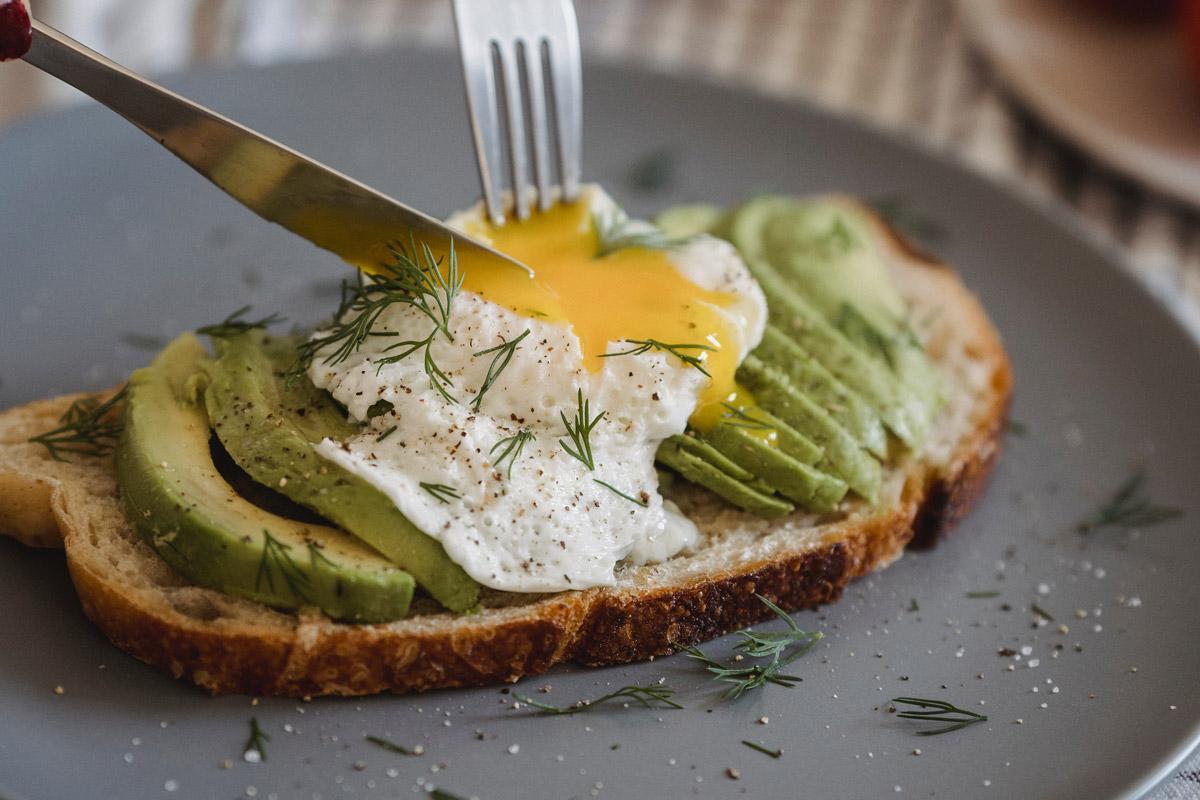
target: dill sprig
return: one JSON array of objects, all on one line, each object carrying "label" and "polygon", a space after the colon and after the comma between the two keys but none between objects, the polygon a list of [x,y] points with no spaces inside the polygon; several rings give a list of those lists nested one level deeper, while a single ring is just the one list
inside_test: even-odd
[{"label": "dill sprig", "polygon": [[559,443],[563,450],[573,457],[580,461],[591,471],[595,468],[590,439],[590,433],[607,412],[601,411],[594,417],[590,417],[590,409],[589,400],[583,396],[582,389],[577,389],[577,409],[573,420],[569,420],[564,413],[560,411],[560,416],[571,441],[571,446],[564,440],[560,438]]},{"label": "dill sprig", "polygon": [[[264,529],[263,534],[263,544],[254,589],[259,592],[264,580],[270,592],[275,592],[276,575],[294,598],[306,602],[310,602],[311,583],[308,575],[298,567],[291,555],[291,546],[281,542]],[[315,562],[318,557],[327,560],[310,545],[310,558]]]},{"label": "dill sprig", "polygon": [[629,495],[610,484],[597,478],[593,478],[594,482],[608,489],[615,494],[643,508],[647,507],[647,502]]},{"label": "dill sprig", "polygon": [[945,722],[951,724],[933,729],[917,731],[917,735],[930,736],[954,731],[978,722],[986,721],[989,717],[965,709],[961,709],[947,702],[937,700],[907,697],[892,698],[893,710],[896,703],[918,708],[923,710],[900,711],[896,714],[901,718],[925,721]]},{"label": "dill sprig", "polygon": [[683,648],[688,656],[705,664],[708,671],[714,674],[714,680],[732,684],[725,696],[735,700],[746,692],[772,683],[790,688],[803,679],[796,676],[783,674],[780,670],[804,654],[822,638],[822,632],[801,630],[792,617],[764,596],[756,594],[757,598],[788,625],[788,630],[780,632],[745,630],[737,632],[742,640],[736,648],[742,655],[760,659],[770,659],[767,663],[754,664],[742,667],[728,667],[711,658],[694,645]]},{"label": "dill sprig", "polygon": [[[428,796],[432,800],[468,800],[468,799],[439,788],[433,788],[429,790]],[[473,797],[469,800],[478,800],[478,798]]]},{"label": "dill sprig", "polygon": [[407,340],[388,346],[383,352],[399,351],[377,360],[376,375],[386,365],[399,362],[418,350],[423,351],[423,367],[432,389],[436,390],[448,403],[457,403],[456,399],[449,391],[453,386],[452,379],[439,366],[430,351],[439,328],[434,327],[427,336],[419,340]]},{"label": "dill sprig", "polygon": [[703,355],[687,353],[686,350],[698,350],[704,352],[714,352],[718,349],[709,345],[697,344],[674,344],[666,343],[653,339],[638,340],[625,338],[624,342],[636,346],[631,349],[620,352],[601,354],[602,358],[630,355],[639,355],[651,350],[666,352],[676,357],[686,365],[694,367],[706,376],[711,377],[711,373],[706,369],[703,363]]},{"label": "dill sprig", "polygon": [[982,591],[970,591],[965,594],[965,597],[969,599],[985,599],[998,597],[1001,593],[995,590],[984,590]]},{"label": "dill sprig", "polygon": [[1055,621],[1053,616],[1048,612],[1036,603],[1031,603],[1030,608],[1032,613],[1048,622],[1052,622]]},{"label": "dill sprig", "polygon": [[1176,507],[1157,505],[1153,504],[1146,489],[1146,474],[1140,471],[1130,477],[1103,506],[1076,526],[1079,533],[1086,534],[1102,528],[1117,528],[1125,530],[1150,526],[1181,517],[1184,511]]},{"label": "dill sprig", "polygon": [[502,466],[505,460],[508,460],[507,477],[511,479],[512,467],[520,457],[525,446],[536,438],[534,434],[526,428],[522,428],[517,433],[499,440],[489,451],[489,455],[494,455],[498,449],[501,453],[494,459],[494,466],[498,468]]},{"label": "dill sprig", "polygon": [[410,246],[394,243],[387,246],[394,261],[380,265],[382,272],[366,280],[362,272],[357,273],[355,282],[343,281],[341,302],[329,329],[299,345],[296,363],[290,371],[293,377],[306,371],[318,353],[328,348],[334,348],[321,361],[328,366],[340,363],[357,351],[370,335],[380,335],[372,331],[379,317],[391,306],[397,304],[409,305],[428,317],[437,330],[453,341],[449,326],[452,303],[462,286],[463,278],[459,271],[453,241],[451,242],[444,272],[441,263],[423,241],[419,246],[410,233]]},{"label": "dill sprig", "polygon": [[251,718],[249,723],[250,727],[250,734],[243,748],[243,759],[254,762],[267,760],[265,745],[270,740],[270,736],[261,729],[256,718]]},{"label": "dill sprig", "polygon": [[772,758],[777,759],[781,757],[783,753],[782,749],[776,749],[772,750],[761,744],[746,740],[741,740],[742,744],[750,748],[766,755]]},{"label": "dill sprig", "polygon": [[589,711],[606,702],[614,700],[629,700],[634,701],[647,708],[654,708],[664,706],[676,709],[683,709],[682,705],[671,699],[676,690],[664,684],[660,683],[645,686],[633,685],[623,687],[615,691],[590,700],[582,700],[568,706],[561,707],[542,702],[520,695],[515,695],[518,700],[549,715],[569,715]]},{"label": "dill sprig", "polygon": [[869,203],[891,226],[912,237],[928,245],[941,243],[947,236],[947,232],[942,223],[923,211],[915,207],[907,198],[894,194],[872,198]]},{"label": "dill sprig", "polygon": [[519,347],[519,343],[531,333],[527,328],[521,335],[509,341],[503,341],[498,345],[472,354],[476,357],[495,353],[490,364],[484,380],[479,389],[472,403],[473,410],[478,411],[485,395],[492,387],[511,360]]},{"label": "dill sprig", "polygon": [[274,313],[260,319],[251,321],[241,318],[253,309],[251,305],[245,305],[227,316],[222,322],[197,328],[196,333],[215,338],[227,338],[254,329],[263,329],[271,325],[286,321],[286,319]]},{"label": "dill sprig", "polygon": [[642,221],[631,220],[623,210],[614,208],[607,213],[593,214],[593,225],[597,235],[597,247],[596,258],[602,258],[620,250],[637,247],[658,250],[670,249],[685,243],[686,239],[670,237],[661,230]]},{"label": "dill sprig", "polygon": [[79,399],[73,402],[59,420],[60,426],[30,438],[29,442],[43,445],[55,461],[70,462],[65,454],[76,454],[91,457],[101,457],[111,452],[123,428],[123,422],[112,414],[118,405],[124,400],[128,389],[127,384],[102,403],[93,396]]},{"label": "dill sprig", "polygon": [[461,499],[461,496],[457,490],[452,487],[447,485],[434,483],[420,482],[419,486],[440,502],[447,505],[451,499]]},{"label": "dill sprig", "polygon": [[376,437],[376,443],[381,443],[391,436],[398,429],[398,425],[392,425]]},{"label": "dill sprig", "polygon": [[775,426],[765,421],[752,416],[745,411],[728,402],[721,403],[728,411],[722,415],[724,424],[755,430],[774,430]]},{"label": "dill sprig", "polygon": [[412,756],[417,755],[413,751],[389,740],[375,735],[367,735],[363,738],[368,742],[380,748],[391,752],[408,756]]}]

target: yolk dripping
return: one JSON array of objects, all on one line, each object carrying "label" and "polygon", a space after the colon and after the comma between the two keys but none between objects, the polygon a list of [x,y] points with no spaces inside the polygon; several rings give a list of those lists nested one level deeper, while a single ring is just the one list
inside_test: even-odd
[{"label": "yolk dripping", "polygon": [[477,269],[465,260],[459,265],[464,277],[464,289],[525,316],[570,324],[580,341],[586,369],[601,370],[606,359],[601,358],[610,341],[654,339],[668,344],[702,344],[714,350],[685,349],[687,355],[699,355],[712,378],[701,394],[692,424],[709,428],[719,419],[723,401],[735,391],[734,377],[741,348],[740,332],[723,310],[735,300],[730,293],[706,290],[689,281],[671,262],[664,252],[640,247],[623,249],[597,259],[598,240],[587,201],[561,204],[523,221],[511,221],[499,228],[483,222],[473,224],[468,232],[532,268],[536,275],[531,278],[515,269],[489,265]]}]

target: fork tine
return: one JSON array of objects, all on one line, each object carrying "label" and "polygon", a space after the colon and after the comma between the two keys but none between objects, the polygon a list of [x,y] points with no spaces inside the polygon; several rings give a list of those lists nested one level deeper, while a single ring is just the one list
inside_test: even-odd
[{"label": "fork tine", "polygon": [[577,21],[571,0],[452,0],[482,187],[489,216],[495,225],[503,224],[507,209],[503,195],[505,173],[510,177],[515,216],[524,220],[529,214],[531,182],[536,188],[539,209],[546,210],[554,201],[555,171],[563,200],[573,200],[579,193],[582,122],[580,52]]},{"label": "fork tine", "polygon": [[494,60],[498,67],[500,87],[503,95],[508,146],[508,160],[511,176],[511,185],[515,212],[518,219],[526,219],[529,215],[527,192],[527,148],[525,136],[525,118],[519,74],[518,57],[515,44],[510,42],[503,43],[493,42],[492,49]]},{"label": "fork tine", "polygon": [[490,49],[481,45],[487,41],[488,32],[477,27],[478,16],[472,12],[470,0],[455,0],[453,5],[455,21],[460,44],[459,51],[462,62],[470,122],[485,205],[489,217],[494,224],[501,225],[505,218],[505,207],[502,201],[501,188],[504,184],[500,140],[500,126],[493,59]]},{"label": "fork tine", "polygon": [[561,17],[561,37],[548,38],[543,45],[543,56],[548,66],[558,148],[558,164],[564,200],[574,200],[579,191],[582,136],[582,83],[580,50],[577,21],[573,4],[568,0],[558,0],[555,10]]},{"label": "fork tine", "polygon": [[546,103],[540,42],[536,41],[532,43],[523,39],[518,44],[518,57],[528,95],[528,128],[531,134],[533,157],[533,173],[537,189],[539,210],[546,211],[552,202]]}]

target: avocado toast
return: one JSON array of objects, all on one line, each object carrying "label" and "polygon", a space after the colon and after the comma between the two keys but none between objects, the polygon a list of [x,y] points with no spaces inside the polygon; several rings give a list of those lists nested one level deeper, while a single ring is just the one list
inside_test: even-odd
[{"label": "avocado toast", "polygon": [[[269,606],[245,596],[263,589],[261,563],[245,566],[244,587],[201,588],[216,581],[197,573],[186,578],[168,566],[171,543],[136,533],[122,509],[114,462],[106,457],[57,462],[30,438],[55,427],[73,398],[49,400],[12,410],[0,417],[0,528],[36,546],[62,545],[86,612],[116,643],[136,656],[214,692],[281,694],[360,694],[512,680],[569,659],[595,665],[648,658],[744,626],[768,614],[755,592],[793,609],[835,600],[848,580],[893,561],[910,540],[930,544],[968,508],[996,455],[1011,383],[1007,361],[993,327],[951,271],[916,252],[864,209],[834,201],[854,224],[849,234],[869,241],[880,253],[911,319],[928,322],[917,333],[923,354],[913,369],[902,366],[914,355],[904,347],[870,354],[870,326],[855,325],[870,309],[845,310],[832,291],[802,293],[804,261],[779,265],[750,249],[772,232],[720,229],[723,222],[747,222],[745,213],[716,219],[714,231],[737,244],[766,293],[772,316],[760,346],[738,369],[738,380],[753,392],[759,408],[729,408],[710,429],[669,438],[658,458],[676,478],[662,490],[695,523],[701,538],[685,552],[658,563],[620,565],[613,584],[577,591],[532,594],[482,588],[476,612],[462,615],[446,610],[432,598],[471,595],[467,582],[441,584],[435,573],[455,575],[432,547],[432,562],[405,560],[405,572],[348,553],[328,559],[305,532],[291,543],[273,535],[300,566],[292,577],[291,610],[274,595]],[[229,454],[256,482],[279,493],[313,470],[287,463],[264,466],[228,435]],[[215,430],[248,417],[237,405],[254,387],[238,386],[223,400],[211,375],[204,389],[204,413]],[[422,586],[402,620],[380,623],[392,610],[338,599],[369,579],[383,588],[365,594],[406,603],[415,583]],[[330,521],[368,542],[371,514],[356,522],[324,508],[306,523],[293,508],[277,515],[295,526],[329,527]],[[271,544],[254,529],[248,535],[261,562]],[[206,381],[185,379],[176,389],[185,398]],[[233,357],[244,340],[230,340],[216,362]],[[937,371],[936,383],[912,376],[928,363]],[[272,339],[240,357],[269,353]],[[280,426],[306,437],[294,417]],[[686,234],[688,226],[666,219],[663,226]],[[271,378],[257,390],[287,390]],[[936,404],[920,394],[937,385]],[[776,442],[764,443],[763,429],[774,430]],[[287,586],[285,571],[277,571],[276,584]],[[143,390],[136,375],[128,393]],[[852,331],[869,344],[854,346]]]}]

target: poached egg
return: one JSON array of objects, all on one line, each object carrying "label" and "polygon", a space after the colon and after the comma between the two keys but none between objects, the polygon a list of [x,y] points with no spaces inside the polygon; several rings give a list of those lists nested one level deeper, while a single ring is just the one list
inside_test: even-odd
[{"label": "poached egg", "polygon": [[[725,403],[740,397],[733,377],[739,363],[761,340],[767,314],[763,293],[730,243],[701,235],[666,248],[632,245],[603,254],[599,220],[624,220],[622,212],[600,188],[589,185],[578,199],[523,220],[493,227],[480,207],[454,215],[449,223],[531,267],[533,275],[500,265],[457,263],[464,284],[450,306],[448,336],[436,335],[427,352],[445,377],[444,392],[435,390],[420,353],[388,363],[386,347],[429,336],[432,320],[410,304],[394,303],[379,316],[363,346],[345,360],[329,365],[318,352],[308,373],[314,384],[329,391],[364,428],[347,442],[320,442],[318,452],[385,493],[414,525],[442,543],[449,557],[484,586],[512,592],[549,592],[613,584],[618,563],[661,561],[687,548],[698,537],[694,525],[658,493],[654,457],[660,443],[690,425],[703,430],[720,420]],[[585,455],[567,428],[579,416],[591,426]],[[625,221],[625,234],[654,232],[649,224]],[[509,357],[497,373],[497,349],[507,344]]]}]

